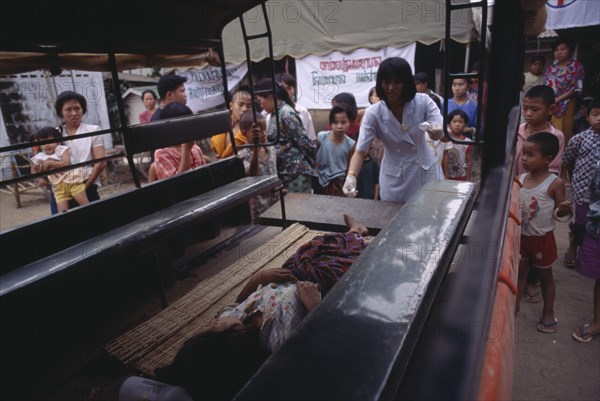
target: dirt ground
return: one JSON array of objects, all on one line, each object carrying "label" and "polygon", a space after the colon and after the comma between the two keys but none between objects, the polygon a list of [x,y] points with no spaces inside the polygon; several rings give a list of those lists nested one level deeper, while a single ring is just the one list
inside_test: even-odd
[{"label": "dirt ground", "polygon": [[[589,321],[592,316],[592,290],[594,282],[578,275],[576,271],[565,268],[562,263],[562,256],[553,268],[556,282],[556,295],[555,310],[559,326],[558,332],[554,334],[544,334],[537,332],[536,326],[541,313],[542,304],[522,303],[521,311],[515,318],[515,350],[513,400],[600,400],[600,338],[595,338],[591,343],[580,344],[571,339],[571,333],[576,325]],[[14,198],[6,193],[0,193],[0,231],[31,222],[49,215],[48,200],[41,194],[26,194],[22,196],[22,207],[17,210]],[[566,223],[557,223],[556,234],[559,255],[563,254],[567,246],[568,227]],[[100,191],[101,198],[105,198],[132,188],[132,183],[103,186]],[[88,394],[81,399],[102,399],[90,395],[88,391],[81,391]]]}]

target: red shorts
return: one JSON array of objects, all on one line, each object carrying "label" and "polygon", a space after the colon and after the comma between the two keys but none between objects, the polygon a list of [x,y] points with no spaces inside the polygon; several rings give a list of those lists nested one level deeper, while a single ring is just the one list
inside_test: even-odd
[{"label": "red shorts", "polygon": [[553,230],[541,236],[521,236],[520,247],[520,251],[521,259],[529,260],[534,267],[542,269],[553,267],[552,265],[557,259],[557,248]]}]

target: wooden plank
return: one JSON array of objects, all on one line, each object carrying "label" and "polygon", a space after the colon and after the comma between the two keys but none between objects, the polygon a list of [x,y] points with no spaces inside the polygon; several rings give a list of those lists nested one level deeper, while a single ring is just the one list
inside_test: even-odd
[{"label": "wooden plank", "polygon": [[[370,230],[371,235],[377,234],[396,215],[403,205],[402,203],[396,203],[361,199],[297,193],[288,193],[285,197],[286,216],[289,223],[300,223],[311,229],[342,232],[347,230],[342,214],[346,213],[355,217]],[[282,226],[281,208],[278,201],[262,215],[260,219],[261,224],[268,225]]]}]

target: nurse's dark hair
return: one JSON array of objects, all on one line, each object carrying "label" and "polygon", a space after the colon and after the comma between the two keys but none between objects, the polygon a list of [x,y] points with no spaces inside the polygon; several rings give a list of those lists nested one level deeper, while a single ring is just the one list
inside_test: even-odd
[{"label": "nurse's dark hair", "polygon": [[410,65],[405,59],[398,57],[392,57],[383,61],[378,68],[376,80],[376,93],[381,100],[385,101],[388,108],[387,97],[382,81],[393,80],[403,83],[401,98],[405,103],[410,101],[416,96],[416,86]]}]

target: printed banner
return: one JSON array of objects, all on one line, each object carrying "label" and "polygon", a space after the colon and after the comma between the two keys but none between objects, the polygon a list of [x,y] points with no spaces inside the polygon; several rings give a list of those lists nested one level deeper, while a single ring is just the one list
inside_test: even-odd
[{"label": "printed banner", "polygon": [[[206,110],[216,107],[224,103],[222,73],[221,67],[216,67],[208,65],[201,69],[193,68],[183,71],[177,69],[177,74],[188,78],[185,84],[187,96],[187,106],[195,113],[199,111]],[[229,90],[237,85],[247,73],[247,66],[245,62],[239,65],[226,64],[226,69],[228,85]]]},{"label": "printed banner", "polygon": [[547,14],[546,29],[561,29],[594,25],[600,24],[600,1],[596,0],[547,0],[546,5]]},{"label": "printed banner", "polygon": [[309,109],[330,109],[332,98],[339,93],[344,92],[352,93],[356,98],[358,107],[365,107],[369,105],[368,98],[368,91],[375,85],[377,69],[382,61],[389,57],[401,57],[407,60],[414,72],[414,59],[416,44],[411,44],[401,48],[388,47],[378,50],[359,49],[350,54],[346,54],[338,52],[332,52],[324,56],[317,56],[311,55],[296,60],[296,71],[298,87],[297,99],[299,104]]}]

